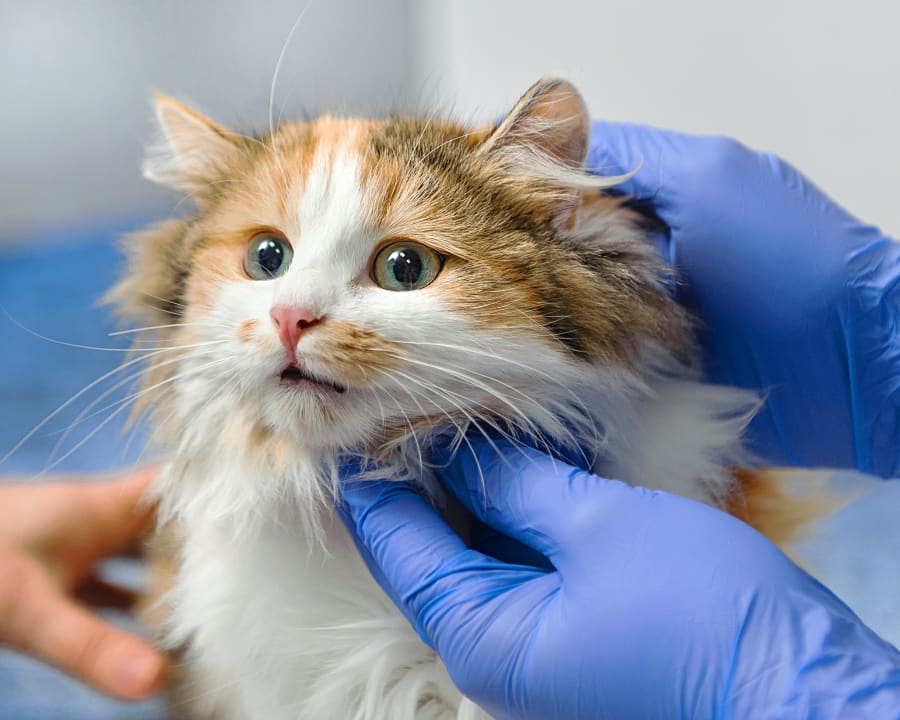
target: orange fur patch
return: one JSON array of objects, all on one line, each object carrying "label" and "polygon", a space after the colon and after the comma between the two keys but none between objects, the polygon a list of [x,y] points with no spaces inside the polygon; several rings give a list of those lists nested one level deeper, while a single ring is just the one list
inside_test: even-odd
[{"label": "orange fur patch", "polygon": [[808,538],[816,521],[840,507],[843,501],[813,493],[798,495],[788,489],[787,474],[791,471],[734,469],[733,474],[738,483],[726,505],[727,511],[756,529],[784,551],[789,551],[791,545]]},{"label": "orange fur patch", "polygon": [[195,252],[193,260],[194,269],[187,282],[185,294],[185,302],[194,317],[201,316],[214,307],[223,282],[245,279],[242,268],[242,253],[240,249],[229,245],[214,244],[201,247]]},{"label": "orange fur patch", "polygon": [[373,378],[401,365],[406,352],[401,345],[387,340],[374,331],[366,329],[352,322],[325,320],[314,329],[316,344],[316,351],[319,356],[328,358],[330,363],[336,368],[342,381],[348,382],[352,385],[364,385],[371,382]]},{"label": "orange fur patch", "polygon": [[258,326],[257,320],[253,319],[247,319],[241,322],[237,330],[237,337],[240,342],[247,343],[252,339],[254,332]]}]

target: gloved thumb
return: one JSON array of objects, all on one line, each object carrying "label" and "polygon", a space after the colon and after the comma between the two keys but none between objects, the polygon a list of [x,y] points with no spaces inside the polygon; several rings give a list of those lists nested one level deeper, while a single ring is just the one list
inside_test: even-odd
[{"label": "gloved thumb", "polygon": [[451,448],[438,446],[432,454],[439,479],[464,507],[486,525],[550,558],[557,554],[570,523],[563,519],[578,508],[571,494],[579,493],[584,483],[608,482],[532,448],[502,439],[489,440],[473,437],[454,452]]}]

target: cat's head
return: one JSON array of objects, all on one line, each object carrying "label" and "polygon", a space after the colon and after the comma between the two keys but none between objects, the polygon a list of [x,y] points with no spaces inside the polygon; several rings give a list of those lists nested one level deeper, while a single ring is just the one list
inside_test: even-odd
[{"label": "cat's head", "polygon": [[568,82],[549,78],[532,86],[499,125],[473,129],[435,118],[348,119],[331,117],[283,125],[254,138],[229,131],[168,97],[157,98],[156,108],[164,139],[145,165],[147,176],[189,195],[197,206],[193,216],[161,224],[129,239],[130,268],[112,296],[131,320],[158,328],[170,350],[153,355],[145,386],[161,397],[176,442],[211,443],[290,456],[293,450],[360,449],[375,453],[430,433],[436,426],[463,431],[470,423],[561,436],[585,419],[578,388],[589,368],[608,367],[611,376],[634,369],[646,344],[676,347],[686,339],[684,317],[665,292],[662,267],[621,201],[600,192],[616,180],[593,177],[584,172],[590,125],[582,98]]}]

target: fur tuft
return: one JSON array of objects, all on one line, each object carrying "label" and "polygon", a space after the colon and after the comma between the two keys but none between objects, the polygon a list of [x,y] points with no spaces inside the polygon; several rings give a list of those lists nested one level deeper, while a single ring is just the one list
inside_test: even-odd
[{"label": "fur tuft", "polygon": [[544,78],[533,85],[484,143],[479,152],[486,160],[499,162],[503,172],[534,182],[544,183],[571,191],[605,190],[627,180],[633,173],[607,177],[587,174],[584,167],[589,142],[590,124],[587,109],[578,91],[567,81],[556,78]]}]

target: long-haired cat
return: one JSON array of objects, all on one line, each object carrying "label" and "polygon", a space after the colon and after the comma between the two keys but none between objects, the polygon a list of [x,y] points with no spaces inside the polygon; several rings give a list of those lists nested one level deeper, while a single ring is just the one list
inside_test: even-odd
[{"label": "long-haired cat", "polygon": [[178,651],[183,669],[173,701],[176,714],[193,718],[342,719],[484,718],[484,712],[457,692],[439,659],[421,640],[371,577],[333,509],[345,458],[368,474],[411,480],[442,501],[428,461],[433,438],[460,444],[467,432],[500,433],[542,447],[571,448],[598,473],[734,509],[747,508],[730,468],[745,462],[739,437],[758,401],[747,392],[700,384],[695,373],[690,321],[670,296],[669,275],[641,230],[640,220],[620,199],[602,192],[618,180],[585,173],[589,119],[578,91],[562,80],[547,79],[534,84],[499,125],[474,129],[432,118],[349,119],[332,117],[281,125],[255,138],[231,132],[165,96],[156,103],[164,140],[147,161],[146,176],[190,195],[198,208],[192,216],[164,222],[128,239],[129,271],[111,295],[125,316],[181,351],[155,356],[144,380],[158,435],[170,458],[154,486],[161,508],[161,536],[173,561],[156,609],[165,646]]}]

